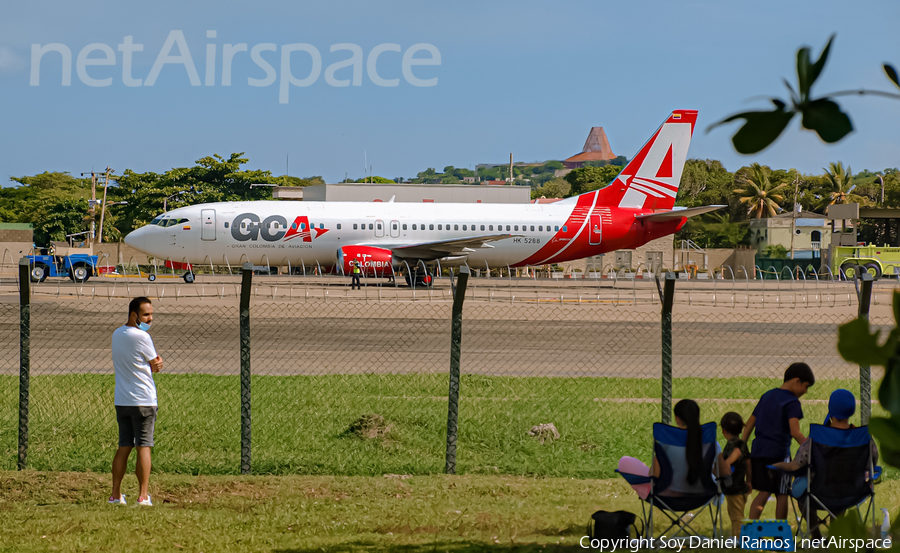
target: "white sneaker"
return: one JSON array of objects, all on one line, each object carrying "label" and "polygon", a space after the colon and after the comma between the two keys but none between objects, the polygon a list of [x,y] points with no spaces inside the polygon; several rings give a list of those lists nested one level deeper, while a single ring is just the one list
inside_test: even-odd
[{"label": "white sneaker", "polygon": [[141,506],[152,506],[151,497],[149,493],[146,498],[146,499],[142,500],[141,501],[139,497],[139,500],[137,504]]},{"label": "white sneaker", "polygon": [[119,499],[114,499],[111,495],[108,501],[108,504],[113,505],[127,505],[126,499],[126,495],[122,492]]}]

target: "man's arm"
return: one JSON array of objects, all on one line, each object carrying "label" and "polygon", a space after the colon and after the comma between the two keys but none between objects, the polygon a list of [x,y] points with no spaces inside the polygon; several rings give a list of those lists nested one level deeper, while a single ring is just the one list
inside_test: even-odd
[{"label": "man's arm", "polygon": [[790,418],[789,421],[790,431],[792,438],[798,442],[801,446],[806,440],[806,438],[800,430],[800,424],[798,418]]},{"label": "man's arm", "polygon": [[160,356],[158,354],[155,359],[151,359],[149,362],[151,368],[151,372],[156,373],[160,372],[163,366],[163,362]]},{"label": "man's arm", "polygon": [[756,420],[755,415],[751,415],[748,420],[744,428],[742,435],[742,441],[748,442],[750,435],[755,427]]}]

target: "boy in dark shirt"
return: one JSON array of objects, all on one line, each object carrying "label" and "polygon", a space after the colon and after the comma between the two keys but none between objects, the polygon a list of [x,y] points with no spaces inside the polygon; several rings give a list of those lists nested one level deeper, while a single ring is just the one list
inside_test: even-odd
[{"label": "boy in dark shirt", "polygon": [[789,477],[766,467],[779,462],[790,461],[790,448],[792,438],[802,445],[806,440],[799,427],[799,422],[803,415],[799,400],[816,381],[811,369],[806,363],[792,363],[785,372],[783,385],[779,388],[768,391],[761,398],[744,428],[742,439],[746,442],[755,427],[756,431],[751,450],[752,486],[758,492],[751,505],[749,513],[749,519],[759,519],[770,495],[776,494],[776,519],[786,519],[788,510]]},{"label": "boy in dark shirt", "polygon": [[722,417],[720,425],[727,442],[720,455],[719,463],[720,477],[723,485],[722,490],[726,498],[728,514],[732,524],[732,536],[739,536],[743,522],[746,502],[749,490],[748,482],[752,476],[752,469],[750,459],[750,454],[745,442],[739,438],[745,425],[739,413],[729,412]]}]

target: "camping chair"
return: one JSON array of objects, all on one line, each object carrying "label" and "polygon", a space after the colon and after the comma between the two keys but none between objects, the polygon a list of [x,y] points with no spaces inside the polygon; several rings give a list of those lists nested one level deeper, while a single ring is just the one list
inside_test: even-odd
[{"label": "camping chair", "polygon": [[[874,482],[881,476],[882,468],[874,465],[870,442],[871,438],[867,427],[840,429],[812,423],[808,439],[812,441],[809,464],[794,472],[788,473],[795,477],[792,495],[799,505],[801,500],[806,504],[802,506],[807,523],[806,533],[802,533],[802,524],[798,524],[797,537],[809,538],[813,530],[820,525],[828,526],[840,513],[851,507],[857,507],[857,513],[863,523],[871,516],[873,528],[877,528],[875,502]],[[810,512],[814,511],[826,511],[827,515],[814,525],[810,525]],[[867,503],[865,516],[860,508]],[[805,477],[805,484],[801,479]]]},{"label": "camping chair", "polygon": [[713,528],[713,539],[724,534],[724,528],[720,529],[722,497],[719,482],[712,477],[714,469],[718,474],[718,445],[716,441],[717,426],[712,422],[701,425],[703,450],[703,466],[710,468],[702,472],[700,479],[692,485],[687,482],[688,469],[685,452],[687,440],[687,430],[659,423],[653,424],[654,454],[661,470],[658,477],[636,475],[617,471],[630,485],[650,483],[650,492],[641,504],[646,539],[653,536],[654,511],[659,511],[668,518],[669,525],[661,534],[667,535],[668,531],[677,526],[678,530],[671,537],[680,535],[703,537],[690,525],[699,518],[694,516],[694,510],[699,514],[708,508]]}]

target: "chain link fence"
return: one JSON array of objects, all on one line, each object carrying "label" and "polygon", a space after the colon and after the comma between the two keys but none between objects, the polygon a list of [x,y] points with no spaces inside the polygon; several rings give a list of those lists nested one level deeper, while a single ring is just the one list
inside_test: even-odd
[{"label": "chain link fence", "polygon": [[0,298],[0,470],[11,470],[16,467],[18,424],[19,390],[19,309],[18,298],[14,297]]},{"label": "chain link fence", "polygon": [[[375,295],[330,298],[325,294],[273,300],[253,298],[250,310],[252,472],[270,474],[431,474],[443,472],[447,434],[451,301],[379,301]],[[466,301],[464,305],[456,472],[609,477],[621,455],[643,455],[650,451],[650,425],[661,419],[661,333],[659,304],[616,307],[603,303]],[[769,312],[725,308],[696,310],[676,305],[673,315],[673,397],[698,399],[704,420],[718,421],[727,410],[748,417],[761,393],[780,384],[785,367],[796,360],[810,363],[818,381],[803,400],[807,423],[824,419],[828,394],[840,386],[859,394],[859,368],[842,361],[836,350],[837,326],[855,317],[855,308],[825,312],[817,308]],[[238,298],[156,300],[152,336],[166,367],[155,378],[160,399],[153,467],[168,472],[235,474],[241,469],[241,366]],[[110,347],[112,331],[126,321],[127,300],[82,298],[32,303],[29,467],[40,470],[108,470],[118,440],[113,403],[114,381]],[[0,468],[16,467],[19,370],[18,303],[0,303]],[[873,318],[873,324],[889,326],[892,321]]]}]

